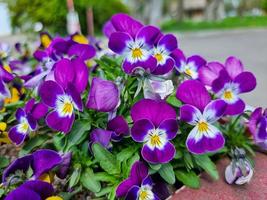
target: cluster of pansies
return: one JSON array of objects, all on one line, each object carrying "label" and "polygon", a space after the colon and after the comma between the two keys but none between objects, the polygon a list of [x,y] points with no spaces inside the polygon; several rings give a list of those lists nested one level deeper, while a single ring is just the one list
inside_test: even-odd
[{"label": "cluster of pansies", "polygon": [[[13,143],[19,151],[19,156],[8,165],[0,164],[2,183],[0,187],[0,197],[4,195],[6,200],[25,199],[44,199],[48,200],[69,199],[77,199],[79,195],[88,195],[110,199],[118,198],[146,200],[167,198],[171,193],[167,185],[173,185],[176,181],[194,188],[199,187],[199,178],[197,174],[204,170],[215,179],[219,178],[213,160],[221,156],[232,156],[232,161],[225,171],[227,183],[243,184],[249,182],[253,174],[253,169],[250,156],[255,146],[267,149],[267,114],[262,108],[252,109],[240,98],[240,94],[252,91],[257,86],[254,74],[245,70],[240,60],[232,56],[226,59],[225,64],[215,61],[207,61],[199,55],[185,56],[174,34],[164,34],[159,28],[149,25],[145,25],[125,14],[115,14],[104,26],[103,31],[108,40],[107,47],[95,38],[83,36],[79,33],[65,37],[53,37],[46,33],[40,33],[40,42],[32,54],[26,44],[16,43],[14,50],[7,45],[0,45],[0,144]],[[2,155],[3,160],[8,159]]]}]

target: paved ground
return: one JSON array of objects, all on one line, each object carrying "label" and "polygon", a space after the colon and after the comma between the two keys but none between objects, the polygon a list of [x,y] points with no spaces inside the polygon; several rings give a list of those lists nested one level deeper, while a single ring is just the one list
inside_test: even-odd
[{"label": "paved ground", "polygon": [[187,55],[195,54],[199,54],[206,58],[206,59],[210,61],[215,60],[223,62],[228,56],[233,55],[239,58],[243,61],[245,68],[251,71],[256,75],[258,84],[256,89],[252,92],[244,95],[244,98],[248,104],[255,106],[262,106],[267,107],[267,29],[254,29],[244,30],[236,30],[218,31],[182,34],[178,34],[179,41],[180,47],[184,50]]},{"label": "paved ground", "polygon": [[204,173],[201,177],[201,188],[197,190],[184,187],[177,191],[175,195],[168,200],[267,200],[267,176],[266,172],[267,166],[267,159],[266,155],[261,153],[257,153],[255,159],[255,168],[254,175],[251,180],[249,184],[244,185],[240,186],[234,185],[228,185],[224,180],[224,171],[226,167],[230,161],[229,159],[224,159],[220,160],[217,164],[217,168],[219,172],[220,178],[218,181],[212,181],[208,175]]}]

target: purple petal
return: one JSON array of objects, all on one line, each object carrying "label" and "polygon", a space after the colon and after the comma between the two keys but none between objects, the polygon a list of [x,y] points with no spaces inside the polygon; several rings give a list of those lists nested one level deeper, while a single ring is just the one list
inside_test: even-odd
[{"label": "purple petal", "polygon": [[166,63],[162,65],[160,64],[158,64],[156,68],[154,69],[156,70],[153,70],[152,74],[157,75],[162,75],[166,74],[172,70],[174,66],[174,64],[175,64],[173,59],[172,58],[168,58],[166,61]]},{"label": "purple petal", "polygon": [[203,111],[205,107],[211,100],[211,98],[207,90],[204,85],[200,82],[196,80],[189,80],[185,81],[181,84],[180,85],[177,90],[176,97],[184,103],[192,105],[196,107],[201,111]]},{"label": "purple petal", "polygon": [[114,110],[117,106],[119,102],[119,91],[116,85],[111,81],[104,80],[95,77],[92,81],[86,106],[87,108],[94,109],[101,112],[109,112]]},{"label": "purple petal", "polygon": [[46,58],[48,57],[48,55],[46,51],[38,50],[36,50],[33,54],[33,56],[36,60],[41,62],[42,61]]},{"label": "purple petal", "polygon": [[46,124],[51,128],[58,131],[63,131],[61,132],[67,133],[71,130],[74,120],[75,117],[73,113],[71,117],[60,117],[57,111],[53,111],[49,113],[46,118]]},{"label": "purple petal", "polygon": [[171,52],[178,48],[178,43],[176,37],[172,34],[167,34],[162,37],[160,39],[158,43],[158,47],[160,45],[161,47],[161,45],[165,47],[165,49],[166,49],[170,52]]},{"label": "purple petal", "polygon": [[[223,136],[217,128],[209,124],[209,128],[208,132],[210,132],[206,135],[202,133],[198,133],[198,127],[196,126],[190,133],[186,141],[186,145],[188,149],[191,153],[197,154],[201,154],[209,152],[215,152],[224,147],[225,140]],[[199,134],[203,134],[199,139]]]},{"label": "purple petal", "polygon": [[236,180],[237,176],[236,175],[236,169],[233,170],[233,168],[232,164],[231,164],[227,166],[225,170],[225,179],[228,184],[233,184]]},{"label": "purple petal", "polygon": [[41,73],[34,76],[27,81],[25,82],[24,86],[27,88],[34,88],[38,86],[42,80],[50,71],[48,69],[47,71],[41,72]]},{"label": "purple petal", "polygon": [[157,65],[157,61],[152,55],[145,61],[138,61],[134,63],[131,63],[125,60],[123,63],[123,67],[122,65],[124,72],[127,72],[125,73],[130,74],[134,73],[136,69],[140,69],[141,68],[145,70],[146,72],[150,73],[154,71]]},{"label": "purple petal", "polygon": [[61,179],[65,179],[68,174],[71,162],[72,157],[72,153],[70,152],[67,153],[62,156],[62,161],[59,166],[59,169],[56,174],[57,174],[57,176]]},{"label": "purple petal", "polygon": [[256,137],[258,124],[263,116],[262,111],[264,110],[260,107],[259,107],[255,109],[252,113],[249,120],[248,125],[249,128],[251,133],[253,134],[254,138]]},{"label": "purple petal", "polygon": [[194,55],[192,56],[187,59],[187,63],[194,63],[194,65],[196,68],[197,69],[201,68],[201,67],[206,65],[206,60],[200,56],[198,55]]},{"label": "purple petal", "polygon": [[131,109],[131,116],[134,122],[135,122],[141,119],[147,119],[151,121],[154,125],[155,127],[159,126],[161,122],[167,119],[176,119],[176,111],[169,105],[166,102],[162,101],[158,101],[147,99],[142,99],[133,105]]},{"label": "purple petal", "polygon": [[112,16],[111,21],[112,24],[115,30],[121,32],[126,32],[128,33],[134,38],[139,30],[143,27],[142,23],[134,19],[128,15],[123,13],[119,13]]},{"label": "purple petal", "polygon": [[42,100],[47,106],[54,107],[56,106],[56,100],[58,95],[60,95],[64,94],[64,92],[63,90],[56,82],[52,81],[46,81],[42,83],[39,88],[39,94]]},{"label": "purple petal", "polygon": [[8,82],[12,81],[14,79],[14,75],[13,77],[12,73],[8,72],[0,63],[0,77],[1,77],[3,81]]},{"label": "purple petal", "polygon": [[181,105],[180,112],[180,120],[183,121],[184,121],[192,125],[196,125],[196,124],[202,116],[202,114],[199,110],[199,109],[193,106],[187,104],[182,106]]},{"label": "purple petal", "polygon": [[164,130],[166,131],[167,139],[170,140],[174,139],[176,137],[178,129],[178,124],[177,120],[173,119],[166,119],[168,120],[164,120],[159,126],[159,129]]},{"label": "purple petal", "polygon": [[136,38],[141,39],[142,39],[146,42],[145,43],[152,46],[157,40],[159,35],[161,34],[159,29],[156,27],[148,25],[149,26],[145,26],[141,28],[137,34]]},{"label": "purple petal", "polygon": [[102,31],[104,35],[108,38],[110,37],[112,33],[116,32],[115,28],[114,27],[111,22],[112,21],[107,21],[103,26],[103,27]]},{"label": "purple petal", "polygon": [[31,130],[36,130],[37,126],[37,120],[30,114],[28,114],[26,118],[30,126]]},{"label": "purple petal", "polygon": [[31,100],[27,100],[29,101],[25,104],[24,109],[26,113],[30,113],[33,108],[35,103],[35,99],[33,98],[29,99]]},{"label": "purple petal", "polygon": [[156,148],[153,150],[151,150],[146,143],[143,147],[141,152],[142,156],[147,162],[155,164],[163,163],[167,163],[171,161],[174,157],[176,152],[175,148],[173,144],[169,142],[167,142],[163,148],[164,149],[160,149]]},{"label": "purple petal", "polygon": [[244,111],[245,107],[245,104],[243,100],[239,99],[234,103],[232,104],[228,104],[226,110],[224,114],[227,115],[236,115],[240,114]]},{"label": "purple petal", "polygon": [[1,97],[0,95],[0,100],[2,100],[6,98],[10,98],[11,96],[10,92],[7,86],[3,81],[0,76],[0,93]]},{"label": "purple petal", "polygon": [[260,122],[259,123],[259,128],[257,136],[257,139],[262,141],[266,141],[267,137],[267,123],[266,118],[261,118]]},{"label": "purple petal", "polygon": [[115,132],[115,134],[112,134],[112,139],[115,140],[119,139],[124,136],[129,135],[129,127],[127,122],[124,118],[123,116],[116,116],[116,117],[109,121],[107,125],[107,129]]},{"label": "purple petal", "polygon": [[35,104],[31,112],[32,116],[36,119],[38,120],[42,118],[47,114],[48,110],[48,108],[45,104],[41,103],[36,103],[38,104]]},{"label": "purple petal", "polygon": [[186,62],[186,58],[183,52],[179,49],[175,49],[171,54],[171,56],[175,61],[175,67],[178,68],[178,72],[182,64],[182,62]]},{"label": "purple petal", "polygon": [[27,200],[42,200],[40,196],[35,192],[29,189],[22,187],[17,187],[19,188],[15,189],[8,194],[5,199],[6,200],[22,200],[20,199]]},{"label": "purple petal", "polygon": [[214,93],[217,93],[223,89],[226,83],[228,83],[232,82],[232,81],[226,70],[221,70],[218,78],[213,81],[212,84],[212,89]]},{"label": "purple petal", "polygon": [[144,142],[145,139],[148,134],[149,130],[153,130],[155,128],[151,121],[147,119],[140,119],[142,120],[135,121],[133,126],[131,130],[131,135],[134,141],[135,140],[137,142]]},{"label": "purple petal", "polygon": [[51,170],[62,162],[62,159],[60,155],[55,151],[47,149],[36,150],[32,155],[33,155],[33,164],[34,178],[36,179],[43,174]]},{"label": "purple petal", "polygon": [[24,172],[25,174],[27,170],[28,170],[32,163],[33,157],[32,155],[26,155],[26,156],[19,158],[15,159],[3,172],[2,181],[4,183],[6,182],[8,177],[12,174],[13,174],[18,170],[20,170]]},{"label": "purple petal", "polygon": [[75,87],[71,84],[70,84],[67,89],[66,92],[66,93],[70,95],[75,104],[75,106],[79,111],[83,111],[83,104],[80,94],[77,92]]},{"label": "purple petal", "polygon": [[21,121],[22,118],[26,117],[26,113],[25,113],[24,109],[20,108],[18,108],[15,115],[16,115],[16,119],[19,121]]},{"label": "purple petal", "polygon": [[144,163],[140,161],[137,161],[132,165],[130,173],[130,178],[134,181],[136,185],[141,185],[141,184],[144,179],[144,178],[148,176],[148,168]]},{"label": "purple petal", "polygon": [[231,57],[227,58],[227,59],[225,63],[225,67],[228,73],[232,79],[233,79],[244,70],[243,67],[243,66],[242,62],[238,59],[234,57]]},{"label": "purple petal", "polygon": [[222,117],[225,112],[227,105],[224,101],[224,100],[219,99],[211,101],[206,107],[205,107],[203,115],[207,121],[207,122],[212,123],[216,121]]},{"label": "purple petal", "polygon": [[78,59],[74,59],[76,60],[72,60],[72,64],[74,67],[75,73],[75,77],[74,82],[73,84],[78,92],[81,93],[85,90],[88,84],[89,72],[89,70],[85,63],[82,60]]},{"label": "purple petal", "polygon": [[71,61],[67,59],[63,58],[62,60],[58,61],[55,65],[54,75],[55,77],[56,82],[60,85],[65,89],[67,88],[70,83],[73,83],[75,76],[75,71],[74,69],[75,67]]},{"label": "purple petal", "polygon": [[127,179],[125,180],[119,184],[116,190],[116,197],[121,198],[126,196],[128,192],[135,184],[135,182],[131,179]]},{"label": "purple petal", "polygon": [[131,188],[130,189],[127,194],[125,198],[125,200],[136,200],[140,198],[138,198],[139,196],[139,191],[140,187],[136,186],[134,186]]},{"label": "purple petal", "polygon": [[19,187],[24,188],[26,188],[37,193],[42,199],[44,199],[48,198],[48,197],[53,195],[54,191],[53,186],[50,184],[46,182],[38,180],[35,180],[31,181],[27,181]]},{"label": "purple petal", "polygon": [[96,55],[96,51],[93,46],[86,44],[75,44],[71,46],[68,51],[68,55],[71,57],[72,56],[76,56],[80,59],[84,61],[92,58]]},{"label": "purple petal", "polygon": [[130,35],[126,34],[128,33],[120,32],[114,32],[116,33],[112,33],[109,39],[108,47],[113,51],[116,53],[121,54],[123,53],[127,46],[127,42],[128,42],[133,40]]},{"label": "purple petal", "polygon": [[254,88],[255,90],[256,84],[256,79],[254,75],[250,72],[243,72],[239,74],[235,77],[234,82],[239,84],[239,92],[242,93],[249,92],[253,90]]},{"label": "purple petal", "polygon": [[112,131],[110,131],[98,128],[99,129],[95,129],[91,132],[90,137],[90,141],[93,143],[98,143],[102,145],[103,147],[108,148],[110,144],[111,137]]},{"label": "purple petal", "polygon": [[206,85],[211,86],[213,81],[217,78],[218,78],[220,71],[224,69],[224,67],[221,63],[217,62],[210,62],[205,66],[201,67],[198,72],[199,74],[199,78],[202,83]]},{"label": "purple petal", "polygon": [[27,137],[27,134],[19,132],[18,127],[20,126],[18,125],[17,125],[13,127],[9,130],[8,136],[11,141],[17,145],[21,145]]}]

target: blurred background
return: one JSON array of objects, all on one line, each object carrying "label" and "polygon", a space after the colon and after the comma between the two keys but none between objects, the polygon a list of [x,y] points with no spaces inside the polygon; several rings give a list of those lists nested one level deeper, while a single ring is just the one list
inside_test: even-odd
[{"label": "blurred background", "polygon": [[47,31],[53,35],[58,34],[65,35],[79,31],[86,35],[94,35],[101,37],[101,30],[104,23],[114,14],[120,12],[128,13],[146,23],[160,26],[163,31],[168,32],[172,32],[178,36],[179,46],[188,56],[195,54],[200,54],[209,61],[216,60],[222,62],[230,55],[234,55],[242,60],[246,68],[256,74],[258,82],[256,90],[245,96],[246,101],[252,105],[259,105],[267,107],[267,17],[267,0],[50,0],[46,1],[42,0],[0,0],[0,42],[4,42],[13,43],[17,41],[31,41],[27,38],[36,38],[38,32]]}]

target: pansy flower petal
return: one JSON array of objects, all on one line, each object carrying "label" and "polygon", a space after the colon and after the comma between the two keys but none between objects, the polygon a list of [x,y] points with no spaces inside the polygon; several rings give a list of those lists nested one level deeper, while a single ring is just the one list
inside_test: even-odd
[{"label": "pansy flower petal", "polygon": [[76,89],[72,84],[69,84],[67,89],[66,92],[66,93],[70,95],[75,104],[75,106],[79,111],[83,111],[83,103],[80,95]]},{"label": "pansy flower petal", "polygon": [[176,37],[172,34],[167,34],[163,36],[162,36],[159,41],[158,44],[158,46],[164,46],[164,48],[168,50],[170,52],[171,52],[176,49],[178,48],[178,43]]},{"label": "pansy flower petal", "polygon": [[42,198],[35,192],[34,191],[27,188],[22,187],[18,187],[20,188],[15,189],[8,194],[5,199],[6,200],[21,200],[19,199],[28,200],[42,200]]},{"label": "pansy flower petal", "polygon": [[48,110],[48,108],[44,103],[40,102],[40,103],[35,104],[31,112],[32,116],[37,120],[41,119],[43,117],[47,114]]},{"label": "pansy flower petal", "polygon": [[71,117],[61,117],[57,111],[53,111],[49,113],[46,118],[46,124],[51,128],[55,130],[65,132],[63,133],[68,133],[70,131],[74,121],[75,116],[72,113]]},{"label": "pansy flower petal", "polygon": [[177,120],[173,119],[169,119],[165,120],[160,124],[158,128],[161,130],[164,130],[166,133],[168,141],[169,140],[171,140],[175,138],[177,134],[178,128],[178,124]]},{"label": "pansy flower petal", "polygon": [[158,28],[154,26],[148,25],[149,26],[145,26],[141,28],[137,34],[136,38],[141,39],[145,40],[144,41],[147,45],[151,45],[151,46],[157,42],[157,40],[160,35],[161,34],[159,29]]},{"label": "pansy flower petal", "polygon": [[129,135],[129,127],[127,122],[124,118],[123,116],[116,116],[116,117],[109,121],[107,125],[107,129],[115,132],[112,135],[112,139],[116,141],[121,139],[124,136]]},{"label": "pansy flower petal", "polygon": [[60,95],[64,94],[63,88],[59,86],[56,82],[52,81],[44,81],[40,86],[39,90],[39,94],[43,102],[44,103],[48,106],[53,107],[57,106],[56,105],[57,96]]},{"label": "pansy flower petal", "polygon": [[44,173],[48,172],[49,171],[62,162],[62,159],[60,155],[56,152],[52,150],[46,149],[36,150],[32,155],[33,155],[33,164],[34,178],[36,179]]},{"label": "pansy flower petal", "polygon": [[221,70],[217,79],[215,79],[212,83],[212,89],[214,93],[218,93],[219,92],[224,88],[225,84],[226,84],[232,81],[232,80],[226,70]]},{"label": "pansy flower petal", "polygon": [[224,146],[225,140],[223,136],[219,130],[215,127],[213,125],[209,124],[208,127],[208,131],[204,133],[202,133],[199,131],[197,126],[195,126],[193,130],[192,129],[186,141],[186,143],[187,149],[192,153],[197,154],[201,154],[209,152],[215,152],[222,148]]},{"label": "pansy flower petal", "polygon": [[112,133],[112,131],[104,130],[105,129],[96,128],[98,129],[94,129],[91,133],[90,136],[90,140],[92,144],[94,143],[98,143],[102,145],[103,147],[107,148],[109,147]]},{"label": "pansy flower petal", "polygon": [[127,46],[128,41],[132,41],[133,40],[129,34],[122,32],[116,32],[112,33],[109,39],[108,46],[110,49],[116,53],[121,54],[124,52]]},{"label": "pansy flower petal", "polygon": [[182,50],[178,49],[176,49],[171,53],[171,57],[175,60],[175,66],[179,72],[180,68],[181,70],[182,63],[185,63],[186,62],[186,58]]},{"label": "pansy flower petal", "polygon": [[134,187],[130,188],[125,198],[125,200],[137,200],[139,196],[139,191],[140,187],[136,186],[132,186]]},{"label": "pansy flower petal", "polygon": [[187,63],[193,63],[196,68],[197,69],[201,68],[201,67],[206,65],[206,60],[200,56],[198,55],[192,55],[194,56],[190,56],[187,60]]},{"label": "pansy flower petal", "polygon": [[168,142],[167,142],[163,148],[163,149],[154,148],[154,150],[151,150],[149,146],[146,143],[143,147],[141,151],[142,156],[147,162],[155,164],[162,163],[167,163],[173,159],[175,155],[176,151],[175,148],[172,143]]},{"label": "pansy flower petal", "polygon": [[185,81],[181,84],[180,85],[177,90],[176,97],[184,103],[192,105],[196,107],[201,111],[203,111],[206,105],[210,102],[211,98],[207,90],[204,85],[200,82],[196,80],[189,80]]},{"label": "pansy flower petal", "polygon": [[135,140],[137,142],[144,142],[144,141],[150,130],[153,130],[155,128],[151,121],[147,119],[142,119],[137,121],[136,121],[133,126],[131,130],[131,135],[134,141]]},{"label": "pansy flower petal", "polygon": [[210,62],[205,66],[201,67],[198,72],[200,81],[204,84],[210,86],[211,86],[213,81],[217,78],[218,78],[220,71],[224,69],[224,67],[221,63],[217,62]]},{"label": "pansy flower petal", "polygon": [[181,105],[180,112],[180,120],[183,121],[184,121],[192,125],[196,125],[199,120],[200,118],[201,120],[202,114],[199,110],[199,109],[191,105],[187,104],[182,106]]},{"label": "pansy flower petal", "polygon": [[240,114],[244,111],[246,104],[245,106],[245,102],[241,99],[238,99],[235,103],[231,104],[228,104],[225,112],[225,115],[236,115]]},{"label": "pansy flower petal", "polygon": [[243,72],[239,74],[235,77],[234,82],[238,84],[239,84],[239,91],[240,93],[244,93],[252,91],[254,89],[255,89],[257,82],[256,84],[256,79],[254,75],[250,72]]},{"label": "pansy flower petal", "polygon": [[156,69],[157,65],[157,61],[152,55],[150,56],[149,56],[147,60],[143,61],[139,61],[132,63],[126,60],[123,63],[123,69],[127,74],[131,74],[135,72],[135,70],[140,69],[144,70],[150,73],[154,71]]},{"label": "pansy flower petal", "polygon": [[19,125],[17,125],[13,127],[9,130],[8,136],[11,141],[17,145],[18,145],[22,144],[27,137],[27,134],[23,133],[22,134],[19,130]]},{"label": "pansy flower petal", "polygon": [[225,112],[227,105],[224,100],[219,99],[211,101],[205,108],[204,111],[203,116],[207,121],[208,123],[212,123],[216,121],[222,117]]},{"label": "pansy flower petal", "polygon": [[152,74],[157,75],[163,75],[169,72],[173,69],[174,65],[175,64],[173,59],[170,57],[166,60],[165,64],[158,64],[156,68],[154,69],[156,70],[153,70]]},{"label": "pansy flower petal", "polygon": [[131,116],[134,122],[139,120],[142,119],[147,119],[151,121],[154,125],[158,127],[162,121],[163,121],[167,119],[176,119],[176,111],[168,104],[164,101],[159,101],[148,99],[142,99],[133,105],[131,109]]},{"label": "pansy flower petal", "polygon": [[28,114],[26,118],[29,125],[31,129],[32,130],[36,130],[37,126],[37,122],[35,118],[30,114]]},{"label": "pansy flower petal", "polygon": [[130,189],[136,184],[132,179],[127,179],[125,180],[119,184],[116,190],[116,196],[119,198],[125,197]]},{"label": "pansy flower petal", "polygon": [[15,115],[16,115],[16,119],[19,121],[21,121],[22,118],[26,117],[26,113],[25,113],[24,109],[20,108],[18,108]]},{"label": "pansy flower petal", "polygon": [[44,199],[45,199],[50,196],[54,193],[54,190],[52,185],[46,182],[38,180],[30,180],[32,181],[27,181],[19,187],[21,187],[26,188],[31,190],[35,192],[40,195],[41,198]]},{"label": "pansy flower petal", "polygon": [[73,66],[75,66],[75,76],[74,83],[72,83],[75,87],[78,92],[81,93],[85,90],[88,84],[89,72],[89,70],[85,63],[82,60],[78,58],[77,58],[73,60],[72,61]]},{"label": "pansy flower petal", "polygon": [[243,72],[244,68],[243,65],[241,61],[235,57],[231,56],[232,57],[228,57],[225,63],[225,68],[229,74],[232,79],[233,79],[239,74],[242,72]]},{"label": "pansy flower petal", "polygon": [[93,46],[86,44],[75,44],[71,46],[68,51],[68,54],[71,58],[71,56],[75,56],[82,60],[86,60],[90,59],[94,57],[96,53],[96,51]]}]

